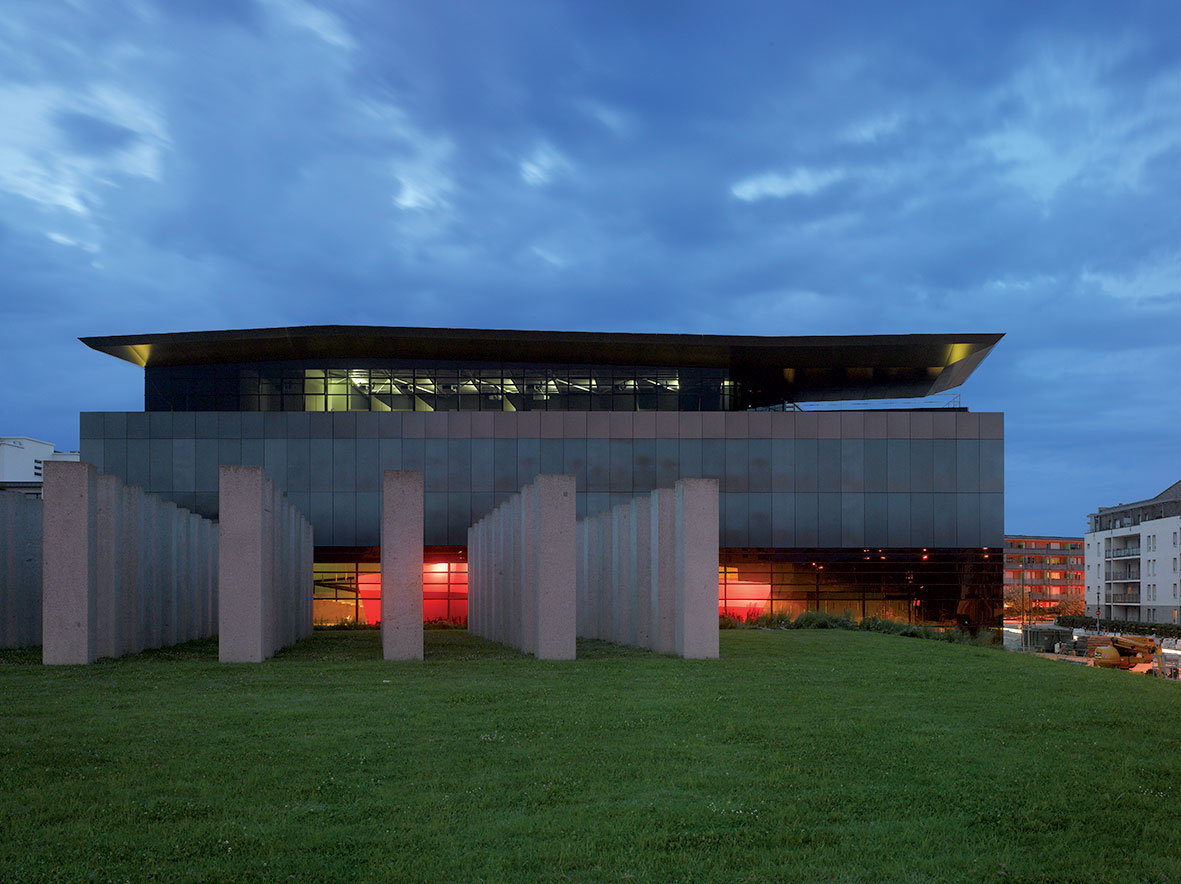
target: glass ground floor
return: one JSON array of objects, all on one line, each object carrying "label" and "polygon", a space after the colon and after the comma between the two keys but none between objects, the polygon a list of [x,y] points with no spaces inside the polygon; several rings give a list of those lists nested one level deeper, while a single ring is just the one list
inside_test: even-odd
[{"label": "glass ground floor", "polygon": [[[846,612],[855,619],[872,617],[939,626],[1000,627],[1003,565],[999,549],[771,549],[723,548],[719,555],[719,613],[747,620],[764,614],[794,616],[809,610],[841,615]],[[313,613],[316,624],[376,624],[380,619],[380,551],[375,548],[317,548]],[[424,620],[465,623],[467,619],[467,563],[465,547],[428,547],[423,550]]]}]

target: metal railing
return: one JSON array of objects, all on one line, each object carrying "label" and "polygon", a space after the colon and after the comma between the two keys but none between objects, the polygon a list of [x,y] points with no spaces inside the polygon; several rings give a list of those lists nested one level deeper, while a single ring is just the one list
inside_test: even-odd
[{"label": "metal railing", "polygon": [[1127,547],[1125,548],[1111,549],[1105,551],[1105,558],[1118,558],[1134,556],[1139,556],[1141,551],[1141,547]]}]

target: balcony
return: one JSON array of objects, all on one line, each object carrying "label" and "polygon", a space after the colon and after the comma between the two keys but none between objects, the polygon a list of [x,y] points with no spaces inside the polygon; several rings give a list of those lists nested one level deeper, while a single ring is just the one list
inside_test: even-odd
[{"label": "balcony", "polygon": [[1133,575],[1125,573],[1121,575],[1110,575],[1105,578],[1106,582],[1113,583],[1139,583],[1140,579],[1139,575]]},{"label": "balcony", "polygon": [[1113,594],[1108,597],[1109,604],[1140,604],[1140,593],[1125,593],[1123,594]]},{"label": "balcony", "polygon": [[1141,551],[1141,547],[1126,547],[1124,548],[1105,550],[1105,558],[1121,558],[1126,557],[1139,556]]}]

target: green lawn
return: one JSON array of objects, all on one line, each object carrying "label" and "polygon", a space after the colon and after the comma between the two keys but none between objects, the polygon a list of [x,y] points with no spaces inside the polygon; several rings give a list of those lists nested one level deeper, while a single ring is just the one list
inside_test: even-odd
[{"label": "green lawn", "polygon": [[544,663],[454,631],[428,632],[425,664],[384,664],[375,632],[324,632],[262,665],[220,665],[214,641],[83,667],[42,668],[31,653],[0,652],[0,881],[720,881],[908,881],[1181,882],[1181,684],[973,647],[855,631],[723,631],[721,661],[688,661],[582,642],[578,662]]}]

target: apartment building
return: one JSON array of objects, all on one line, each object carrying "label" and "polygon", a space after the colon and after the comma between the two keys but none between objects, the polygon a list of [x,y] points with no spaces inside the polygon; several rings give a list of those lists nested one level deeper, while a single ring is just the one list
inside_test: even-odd
[{"label": "apartment building", "polygon": [[1085,573],[1087,612],[1093,615],[1097,610],[1103,617],[1150,623],[1179,623],[1181,608],[1179,559],[1181,555],[1181,484],[1180,480],[1151,499],[1104,508],[1089,516],[1089,530],[1084,540],[1086,567]]},{"label": "apartment building", "polygon": [[1040,535],[1007,535],[1005,539],[1004,560],[1004,592],[1006,608],[1010,610],[1053,613],[1082,613],[1085,593],[1084,568],[1084,538]]}]

